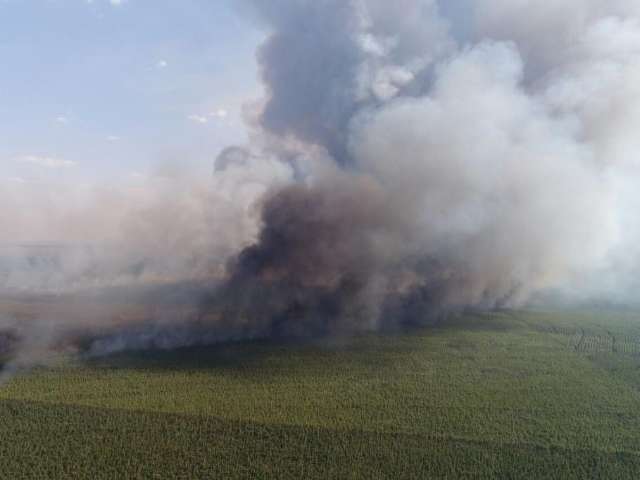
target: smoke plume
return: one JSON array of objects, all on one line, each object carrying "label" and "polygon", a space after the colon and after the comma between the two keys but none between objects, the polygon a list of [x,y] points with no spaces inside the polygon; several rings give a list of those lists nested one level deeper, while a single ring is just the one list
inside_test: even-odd
[{"label": "smoke plume", "polygon": [[[208,183],[185,174],[85,193],[82,210],[74,209],[72,198],[39,199],[29,190],[3,193],[0,217],[8,243],[43,238],[76,245],[45,266],[25,260],[2,268],[1,285],[13,292],[72,294],[91,286],[103,292],[78,302],[83,309],[89,302],[102,313],[64,313],[47,321],[1,321],[16,346],[46,337],[45,349],[62,344],[84,345],[85,351],[98,355],[124,349],[163,348],[249,337],[333,335],[430,321],[452,310],[521,306],[537,293],[555,289],[574,299],[596,297],[634,303],[635,274],[640,264],[638,208],[640,97],[640,5],[626,0],[561,0],[549,3],[505,0],[277,0],[253,1],[244,6],[269,34],[256,55],[266,95],[249,121],[253,142],[224,150]],[[44,324],[57,335],[39,335]],[[138,313],[122,313],[125,304]]]}]

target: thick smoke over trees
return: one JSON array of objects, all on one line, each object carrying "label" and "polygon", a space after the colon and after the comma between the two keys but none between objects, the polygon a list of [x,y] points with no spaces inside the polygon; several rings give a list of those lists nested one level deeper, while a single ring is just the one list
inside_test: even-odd
[{"label": "thick smoke over trees", "polygon": [[[282,189],[267,199],[263,212],[264,227],[256,245],[241,253],[233,269],[232,284],[246,292],[274,288],[275,314],[291,320],[316,316],[325,327],[339,317],[338,327],[379,324],[388,304],[404,305],[401,321],[417,307],[416,315],[469,306],[491,307],[521,303],[537,290],[561,285],[600,266],[619,237],[621,205],[616,186],[620,158],[600,150],[589,119],[582,110],[588,102],[598,102],[609,122],[617,120],[607,106],[638,65],[638,8],[613,3],[608,8],[583,2],[547,7],[521,2],[516,7],[495,2],[454,2],[443,10],[436,1],[405,1],[398,5],[383,1],[261,2],[257,7],[274,31],[257,55],[268,94],[259,122],[266,131],[320,147],[341,171],[310,175],[303,184]],[[250,293],[246,305],[266,307]],[[527,28],[515,28],[527,18]],[[625,150],[634,146],[615,142]]]},{"label": "thick smoke over trees", "polygon": [[[544,2],[501,0],[279,0],[255,1],[244,6],[270,32],[257,55],[266,95],[251,123],[253,144],[226,149],[216,163],[212,186],[184,176],[102,194],[108,197],[82,212],[67,211],[64,200],[50,218],[64,217],[76,235],[63,240],[90,243],[97,238],[109,238],[108,254],[94,251],[64,256],[51,272],[9,269],[5,284],[64,290],[87,284],[102,287],[160,282],[201,285],[181,296],[189,311],[150,316],[151,325],[87,321],[84,334],[102,336],[88,349],[98,353],[130,348],[169,347],[241,337],[345,333],[404,323],[426,321],[452,309],[523,305],[535,293],[556,288],[575,298],[602,296],[619,301],[633,301],[640,224],[637,220],[640,136],[640,5],[626,0],[567,0]],[[29,241],[28,232],[59,233],[39,217],[18,220],[0,206],[0,220],[16,237]],[[64,331],[66,320],[55,320]]]}]

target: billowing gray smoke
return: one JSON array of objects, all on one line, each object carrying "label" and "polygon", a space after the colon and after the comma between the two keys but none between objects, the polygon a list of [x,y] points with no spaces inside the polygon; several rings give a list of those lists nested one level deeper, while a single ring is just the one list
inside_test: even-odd
[{"label": "billowing gray smoke", "polygon": [[[93,207],[70,217],[63,202],[58,212],[82,235],[67,240],[87,242],[109,237],[109,254],[68,262],[44,283],[62,290],[91,281],[101,287],[157,282],[204,285],[161,314],[147,313],[143,322],[80,322],[88,333],[101,335],[88,343],[90,352],[103,353],[129,348],[163,348],[235,338],[277,335],[327,335],[430,320],[453,309],[523,305],[534,293],[557,288],[576,298],[598,295],[628,301],[635,286],[640,224],[636,219],[640,114],[640,4],[626,0],[561,0],[550,2],[499,0],[256,0],[248,6],[270,32],[257,54],[266,95],[255,117],[248,119],[254,138],[252,145],[228,148],[216,163],[212,187],[193,182],[188,175],[111,192]],[[36,272],[21,278],[11,271],[5,278],[39,287],[43,282]],[[36,219],[13,229],[19,233],[48,229]],[[12,215],[0,210],[2,222],[11,225]]]}]

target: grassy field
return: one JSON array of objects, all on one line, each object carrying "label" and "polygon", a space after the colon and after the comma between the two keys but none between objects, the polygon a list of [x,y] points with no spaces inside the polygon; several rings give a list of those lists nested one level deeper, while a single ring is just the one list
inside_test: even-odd
[{"label": "grassy field", "polygon": [[54,369],[41,369],[16,377],[0,388],[0,478],[185,478],[352,478],[356,479],[401,478],[584,478],[640,479],[640,315],[616,313],[507,313],[462,316],[440,326],[402,334],[370,335],[331,344],[288,345],[259,342],[169,352],[125,355],[88,363],[72,362]]}]

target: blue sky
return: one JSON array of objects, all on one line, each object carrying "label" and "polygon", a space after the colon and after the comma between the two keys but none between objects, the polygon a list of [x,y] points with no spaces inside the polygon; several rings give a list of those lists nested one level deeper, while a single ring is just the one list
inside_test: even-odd
[{"label": "blue sky", "polygon": [[0,177],[22,181],[34,178],[76,181],[115,179],[150,170],[158,164],[179,162],[208,171],[218,151],[227,144],[243,141],[245,134],[240,115],[243,102],[260,96],[255,61],[255,48],[264,34],[238,13],[235,0],[0,0],[0,173]]}]

